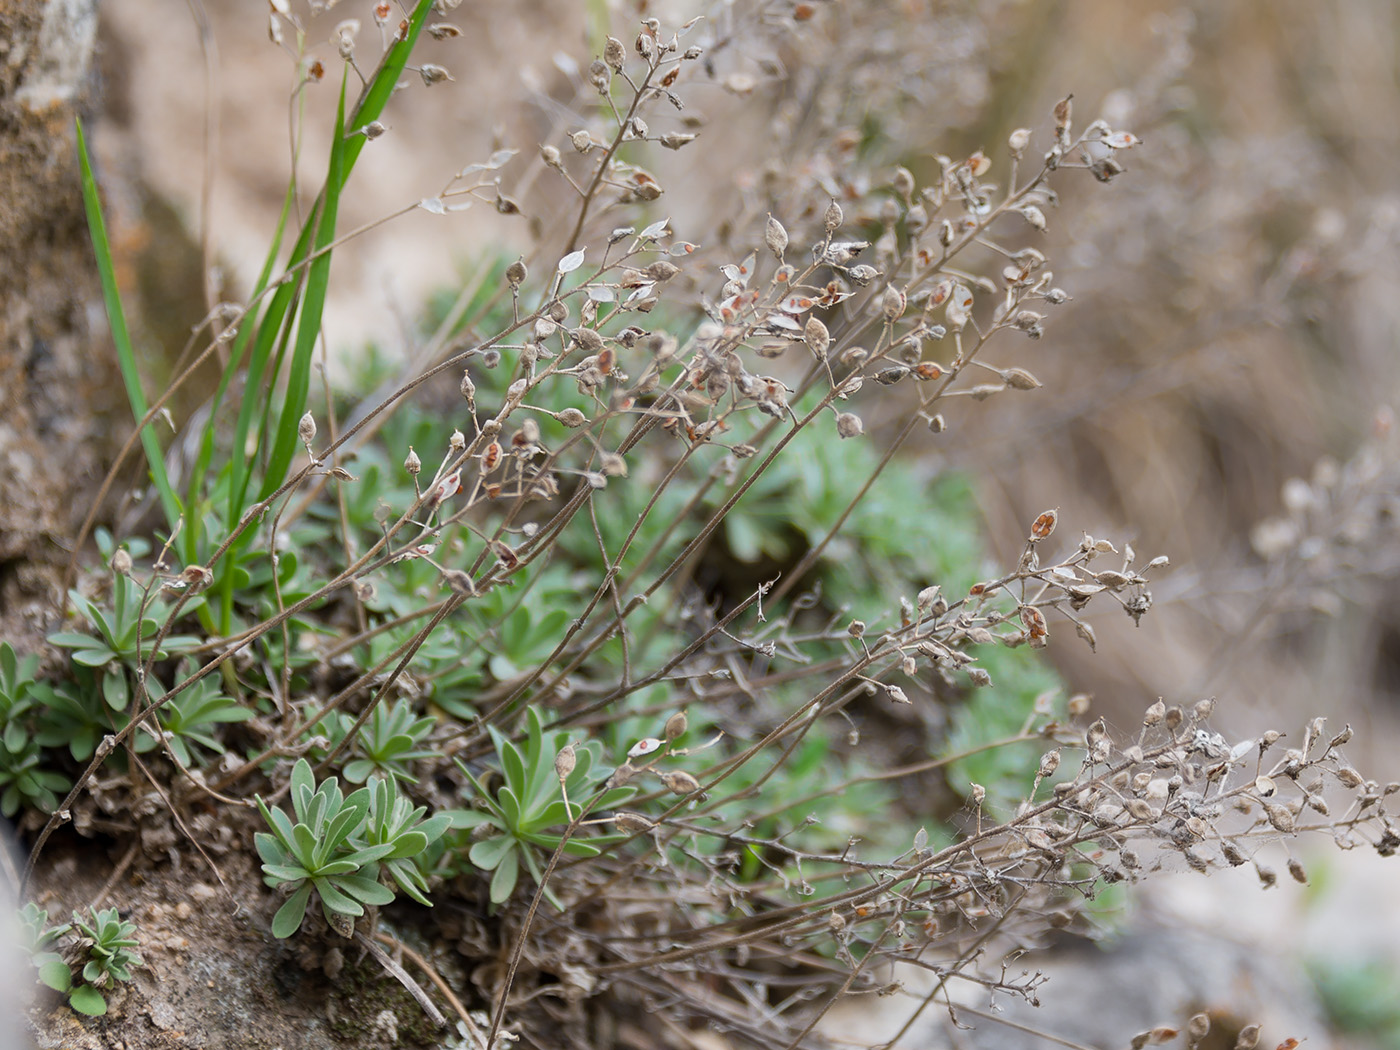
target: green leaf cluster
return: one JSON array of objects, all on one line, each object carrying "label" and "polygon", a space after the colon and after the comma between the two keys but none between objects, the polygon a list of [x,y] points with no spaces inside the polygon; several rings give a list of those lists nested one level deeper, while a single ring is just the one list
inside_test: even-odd
[{"label": "green leaf cluster", "polygon": [[[499,759],[502,784],[494,791],[489,790],[484,780],[459,761],[459,765],[474,790],[478,808],[459,815],[454,826],[473,831],[468,857],[474,867],[491,872],[490,899],[496,905],[506,900],[515,889],[522,865],[538,885],[544,881],[537,851],[553,852],[561,847],[571,856],[596,857],[603,846],[621,838],[615,835],[567,836],[561,828],[579,816],[581,802],[586,800],[598,809],[611,809],[635,795],[635,788],[625,787],[599,791],[608,771],[600,770],[601,746],[596,740],[573,745],[577,762],[562,786],[555,768],[555,758],[570,741],[566,731],[544,732],[541,713],[532,706],[526,710],[526,736],[521,747],[492,727],[488,727]],[[558,900],[546,890],[547,898],[558,907]]]},{"label": "green leaf cluster", "polygon": [[365,906],[385,906],[396,894],[379,880],[381,862],[388,863],[388,872],[411,897],[427,905],[421,871],[408,872],[418,856],[447,829],[450,819],[446,813],[424,820],[425,807],[413,807],[398,795],[397,779],[382,779],[345,797],[334,776],[316,786],[310,764],[304,758],[297,761],[291,776],[291,798],[296,821],[257,798],[257,805],[272,833],[257,833],[255,843],[268,885],[291,887],[292,893],[273,918],[272,931],[279,938],[289,937],[300,927],[313,889],[319,897],[328,924],[348,936],[353,930],[353,920],[365,914]]},{"label": "green leaf cluster", "polygon": [[[27,950],[43,984],[67,995],[72,1009],[90,1016],[101,1016],[108,1010],[104,992],[116,982],[130,982],[132,968],[143,965],[134,923],[122,920],[116,908],[101,909],[90,908],[87,917],[74,911],[71,924],[48,926],[49,912],[29,901],[19,913],[21,944]],[[72,931],[79,933],[79,947],[85,957],[79,982],[75,982],[71,966],[56,949],[60,938]]]}]

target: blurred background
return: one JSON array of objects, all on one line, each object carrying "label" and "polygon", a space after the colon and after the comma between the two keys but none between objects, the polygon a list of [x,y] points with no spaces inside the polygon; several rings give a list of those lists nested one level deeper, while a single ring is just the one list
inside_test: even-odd
[{"label": "blurred background", "polygon": [[[1086,533],[1132,543],[1140,561],[1170,556],[1143,623],[1100,611],[1097,652],[1063,636],[1048,651],[1071,690],[1094,694],[1095,709],[1128,730],[1157,696],[1181,704],[1216,695],[1216,725],[1233,743],[1272,728],[1295,736],[1313,715],[1356,730],[1348,752],[1366,775],[1400,779],[1400,525],[1400,459],[1391,408],[1397,399],[1400,298],[1400,8],[1387,0],[1239,0],[1229,3],[834,0],[768,5],[801,31],[771,53],[745,54],[749,40],[728,44],[763,73],[748,83],[727,79],[723,48],[696,115],[721,149],[661,157],[677,229],[718,205],[761,218],[786,169],[808,165],[797,98],[858,130],[871,152],[924,178],[937,170],[934,154],[963,158],[980,147],[1000,165],[1009,132],[1024,125],[1046,141],[1054,102],[1073,93],[1077,126],[1099,117],[1142,138],[1112,183],[1065,177],[1040,248],[1072,301],[1048,316],[1043,340],[993,344],[995,364],[1029,368],[1045,385],[1033,394],[951,405],[945,434],[922,435],[908,452],[934,474],[955,469],[974,477],[993,555],[1014,563],[1035,514],[1058,506],[1064,545]],[[133,0],[103,7],[99,44],[103,112],[96,137],[144,326],[154,342],[178,348],[213,298],[239,296],[259,267],[291,166],[288,115],[303,105],[306,157],[324,156],[334,77],[297,99],[294,58],[269,40],[265,6]],[[527,255],[559,230],[526,160],[572,127],[569,103],[586,89],[585,69],[608,19],[617,31],[653,9],[684,13],[686,3],[465,3],[451,15],[464,36],[432,45],[454,78],[392,110],[390,134],[367,150],[344,206],[346,228],[374,222],[439,192],[456,171],[504,146],[521,151],[501,183],[524,214],[503,216],[487,203],[448,217],[414,211],[366,233],[337,255],[327,335],[331,357],[375,344],[392,356],[412,358],[424,303],[485,257]],[[1350,965],[1400,974],[1400,878],[1373,851],[1307,853],[1310,885],[1261,890],[1251,871],[1162,882],[1142,905],[1228,928],[1252,945],[1292,952],[1331,971]],[[307,21],[308,51],[335,69],[334,24],[355,16],[374,34],[369,4],[347,4]],[[1400,1045],[1398,1021],[1368,1033],[1376,1045]]]}]

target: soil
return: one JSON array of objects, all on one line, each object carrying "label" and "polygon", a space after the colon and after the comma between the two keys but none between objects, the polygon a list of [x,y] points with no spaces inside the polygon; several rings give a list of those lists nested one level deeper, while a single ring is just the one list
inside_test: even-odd
[{"label": "soil", "polygon": [[276,901],[268,890],[248,897],[246,888],[262,885],[249,850],[213,851],[225,884],[242,888],[236,900],[204,861],[186,849],[170,851],[171,860],[154,863],[143,857],[114,856],[109,864],[92,864],[97,843],[72,837],[58,845],[37,878],[39,904],[58,917],[101,897],[112,864],[121,875],[107,890],[105,906],[118,905],[123,916],[139,926],[144,965],[134,970],[131,984],[109,996],[109,1015],[95,1020],[78,1016],[54,993],[38,1021],[37,1046],[54,1050],[97,1050],[122,1046],[170,1050],[198,1047],[210,1050],[289,1050],[350,1045],[364,1048],[438,1046],[443,1036],[399,983],[388,978],[376,961],[355,945],[311,947],[317,938],[277,941],[267,928]]}]

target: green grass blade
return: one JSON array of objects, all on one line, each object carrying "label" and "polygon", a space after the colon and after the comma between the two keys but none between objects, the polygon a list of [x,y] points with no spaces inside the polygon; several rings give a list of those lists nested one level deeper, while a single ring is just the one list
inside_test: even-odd
[{"label": "green grass blade", "polygon": [[345,100],[349,69],[347,65],[343,75],[327,178],[316,227],[315,248],[320,254],[313,259],[307,272],[304,297],[297,322],[295,344],[291,359],[285,396],[275,429],[275,440],[265,473],[260,498],[265,498],[278,488],[286,477],[299,442],[298,423],[305,410],[310,384],[314,347],[319,334],[329,280],[332,252],[323,250],[334,242],[340,194],[347,177],[345,166],[347,137],[344,133]]},{"label": "green grass blade", "polygon": [[[201,437],[200,449],[191,473],[190,486],[187,493],[186,506],[191,508],[191,519],[183,536],[187,563],[199,560],[199,545],[203,523],[198,508],[202,499],[214,453],[219,411],[232,381],[237,374],[256,327],[253,316],[244,318],[230,351],[228,363],[211,403],[209,415]],[[295,196],[295,180],[289,180],[283,206],[263,268],[254,285],[250,301],[256,301],[266,291],[282,245]],[[246,446],[236,439],[230,448],[241,449]],[[241,465],[243,459],[240,455],[233,460]]]},{"label": "green grass blade", "polygon": [[[133,414],[138,423],[145,417],[148,407],[142,388],[134,351],[126,324],[115,275],[115,269],[81,121],[75,122],[81,172],[82,193],[92,242],[103,290],[104,301],[124,383]],[[157,491],[169,528],[174,531],[181,516],[181,506],[166,473],[161,449],[152,425],[148,424],[141,429],[140,440],[147,460],[151,479]]]}]

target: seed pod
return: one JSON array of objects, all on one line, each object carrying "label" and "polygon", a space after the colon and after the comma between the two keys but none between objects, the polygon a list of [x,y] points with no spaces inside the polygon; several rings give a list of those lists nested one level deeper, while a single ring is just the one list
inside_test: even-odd
[{"label": "seed pod", "polygon": [[843,439],[859,436],[863,433],[863,423],[859,416],[852,413],[840,413],[837,417],[836,423],[838,436]]},{"label": "seed pod", "polygon": [[629,762],[624,762],[613,772],[606,783],[607,789],[611,790],[624,785],[636,774],[636,768]]},{"label": "seed pod", "polygon": [[1290,875],[1296,882],[1306,885],[1308,881],[1306,871],[1300,862],[1295,859],[1290,859],[1288,863],[1288,868]]},{"label": "seed pod", "polygon": [[1193,719],[1197,721],[1205,721],[1209,719],[1213,713],[1216,704],[1215,697],[1199,700],[1193,707]]},{"label": "seed pod", "polygon": [[628,811],[620,811],[613,816],[614,823],[620,831],[626,834],[635,834],[648,832],[656,826],[654,822],[640,814]]},{"label": "seed pod", "polygon": [[897,166],[894,172],[891,184],[893,189],[906,204],[910,201],[916,187],[914,178],[911,172],[902,166]]},{"label": "seed pod", "polygon": [[1294,815],[1285,805],[1266,803],[1264,809],[1270,824],[1277,830],[1285,834],[1292,834],[1295,829]]},{"label": "seed pod", "polygon": [[1260,1030],[1260,1025],[1252,1024],[1241,1028],[1234,1045],[1234,1050],[1253,1050],[1257,1047]]},{"label": "seed pod", "polygon": [[438,83],[446,81],[455,81],[446,68],[436,64],[426,63],[419,68],[420,76],[426,86],[430,87]]},{"label": "seed pod", "polygon": [[688,727],[687,717],[685,711],[678,711],[669,717],[665,725],[663,733],[664,739],[668,742],[673,741],[684,735]]},{"label": "seed pod", "polygon": [[1011,133],[1008,140],[1008,147],[1013,155],[1019,157],[1029,144],[1032,134],[1031,130],[1026,128],[1018,128]]},{"label": "seed pod", "polygon": [[570,140],[573,147],[578,153],[586,153],[592,148],[594,144],[590,134],[587,130],[578,130],[570,134]]},{"label": "seed pod", "polygon": [[459,428],[454,430],[449,440],[449,446],[450,454],[454,456],[461,452],[465,446],[465,437]]},{"label": "seed pod", "polygon": [[475,397],[476,387],[470,376],[470,372],[464,370],[463,376],[459,387],[460,392],[470,411],[475,411]]},{"label": "seed pod", "polygon": [[112,554],[110,565],[113,573],[119,576],[129,576],[133,567],[133,561],[129,552],[124,548],[119,548]]},{"label": "seed pod", "polygon": [[625,49],[621,41],[609,35],[606,40],[603,52],[603,59],[617,74],[622,71],[625,59]]},{"label": "seed pod", "polygon": [[843,222],[843,212],[837,201],[833,197],[825,211],[823,221],[825,231],[832,232],[839,228]]},{"label": "seed pod", "polygon": [[556,775],[561,783],[565,782],[576,766],[577,762],[574,744],[568,744],[557,753],[554,764]]},{"label": "seed pod", "polygon": [[556,418],[561,424],[572,429],[585,425],[589,421],[583,412],[576,408],[568,408],[559,412]]},{"label": "seed pod", "polygon": [[662,741],[656,738],[643,738],[635,743],[628,751],[628,759],[643,757],[656,751],[662,747]]},{"label": "seed pod", "polygon": [[661,772],[659,776],[667,789],[678,795],[685,796],[694,794],[700,790],[701,786],[697,779],[691,774],[682,770]]},{"label": "seed pod", "polygon": [[804,328],[803,337],[805,343],[818,360],[824,359],[830,344],[830,335],[826,326],[819,318],[812,316],[808,318]]},{"label": "seed pod", "polygon": [[1042,386],[1041,382],[1030,372],[1021,368],[1013,368],[1002,371],[1001,376],[1004,383],[1013,389],[1024,391],[1034,390]]},{"label": "seed pod", "polygon": [[409,474],[416,477],[421,472],[421,461],[411,446],[410,450],[404,462],[404,467]]},{"label": "seed pod", "polygon": [[1043,755],[1040,761],[1038,773],[1039,777],[1044,778],[1052,776],[1059,767],[1061,755],[1059,749],[1054,749]]},{"label": "seed pod", "polygon": [[503,455],[503,450],[499,442],[491,441],[480,455],[480,468],[483,475],[492,473],[499,465]]},{"label": "seed pod", "polygon": [[781,261],[789,240],[787,232],[781,223],[769,213],[766,224],[764,237],[766,245],[776,258]]},{"label": "seed pod", "polygon": [[470,576],[466,572],[455,569],[448,569],[443,572],[442,577],[444,581],[453,592],[465,596],[471,596],[476,592]]},{"label": "seed pod", "polygon": [[1041,513],[1033,523],[1029,539],[1032,543],[1047,539],[1053,532],[1058,522],[1058,507]]},{"label": "seed pod", "polygon": [[679,267],[665,260],[659,260],[646,267],[643,273],[650,280],[661,283],[668,281],[681,272]]},{"label": "seed pod", "polygon": [[298,434],[303,444],[309,448],[316,436],[317,428],[315,420],[311,412],[307,411],[300,419],[298,425]]},{"label": "seed pod", "polygon": [[893,321],[902,316],[906,308],[907,300],[904,292],[892,286],[885,291],[882,298],[881,307],[882,313],[887,321]]},{"label": "seed pod", "polygon": [[518,259],[507,266],[504,277],[512,289],[518,289],[528,276],[528,270],[522,260]]}]

